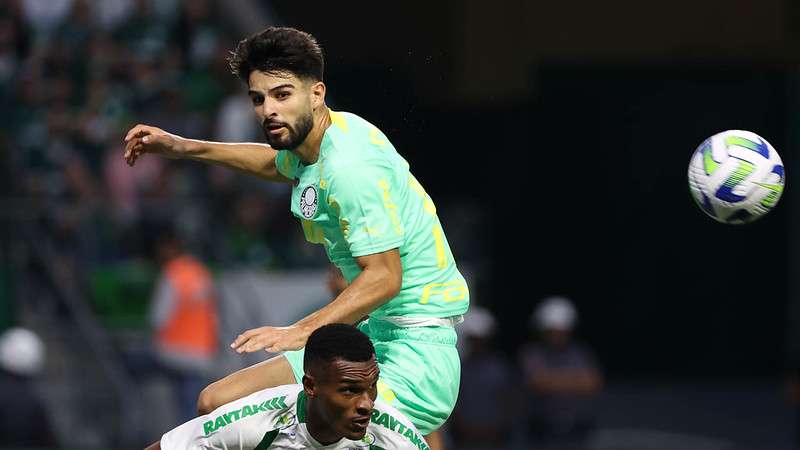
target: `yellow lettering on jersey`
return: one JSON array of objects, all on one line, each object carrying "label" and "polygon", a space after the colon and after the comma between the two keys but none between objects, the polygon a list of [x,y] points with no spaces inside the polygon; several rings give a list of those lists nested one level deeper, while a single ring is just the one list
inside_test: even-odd
[{"label": "yellow lettering on jersey", "polygon": [[467,294],[467,289],[465,284],[458,280],[445,283],[432,283],[424,286],[422,296],[419,302],[421,304],[427,304],[432,296],[442,296],[443,301],[448,303],[465,299]]},{"label": "yellow lettering on jersey", "polygon": [[384,206],[389,214],[391,220],[394,227],[394,230],[397,235],[403,235],[403,229],[397,213],[397,206],[393,202],[390,195],[388,182],[384,179],[378,181],[378,185],[383,192],[383,196]]},{"label": "yellow lettering on jersey", "polygon": [[445,249],[443,234],[441,229],[438,224],[434,224],[432,228],[432,232],[434,239],[435,243],[435,247],[437,259],[437,267],[440,269],[445,269],[447,266],[447,257]]},{"label": "yellow lettering on jersey", "polygon": [[324,178],[324,161],[320,158],[318,161],[319,172],[320,176],[319,185],[320,189],[326,189],[327,187],[327,182]]},{"label": "yellow lettering on jersey", "polygon": [[[328,195],[327,202],[331,210],[335,216],[339,216],[341,213],[341,208],[336,200],[333,195]],[[345,218],[340,218],[339,225],[344,237],[346,238],[349,236],[350,226],[349,221]]]},{"label": "yellow lettering on jersey", "polygon": [[313,222],[305,219],[301,219],[301,223],[304,233],[306,240],[311,243],[320,244],[325,244],[324,236],[322,228]]},{"label": "yellow lettering on jersey", "polygon": [[381,231],[371,227],[365,225],[364,229],[367,234],[374,237],[378,237],[382,235],[383,234]]},{"label": "yellow lettering on jersey", "polygon": [[370,143],[381,147],[386,145],[386,142],[380,134],[380,132],[377,128],[373,127],[372,126],[369,133]]},{"label": "yellow lettering on jersey", "polygon": [[343,131],[348,133],[349,129],[348,124],[343,114],[331,110],[330,112],[331,122]]},{"label": "yellow lettering on jersey", "polygon": [[436,209],[435,205],[430,197],[428,196],[423,187],[413,175],[409,174],[409,184],[412,189],[419,195],[423,198],[423,207],[426,212],[432,215],[436,215]]}]

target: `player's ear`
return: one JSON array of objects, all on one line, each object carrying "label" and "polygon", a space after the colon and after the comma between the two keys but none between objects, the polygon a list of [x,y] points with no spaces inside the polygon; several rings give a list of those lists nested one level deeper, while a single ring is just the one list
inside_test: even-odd
[{"label": "player's ear", "polygon": [[315,110],[324,105],[325,102],[326,88],[325,84],[321,81],[319,81],[314,83],[311,87],[312,108]]},{"label": "player's ear", "polygon": [[303,386],[307,397],[312,398],[316,397],[316,383],[313,377],[305,373],[302,380]]}]

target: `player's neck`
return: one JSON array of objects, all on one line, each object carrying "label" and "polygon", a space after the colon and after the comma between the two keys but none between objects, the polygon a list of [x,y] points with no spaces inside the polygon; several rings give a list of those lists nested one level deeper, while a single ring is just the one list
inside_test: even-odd
[{"label": "player's neck", "polygon": [[331,429],[325,427],[326,421],[313,406],[313,399],[309,398],[305,404],[307,421],[307,428],[310,435],[319,443],[326,446],[332,444],[341,440],[343,436],[337,434]]},{"label": "player's neck", "polygon": [[331,124],[330,112],[327,106],[323,104],[322,107],[313,113],[313,119],[314,123],[312,128],[305,140],[296,148],[293,151],[300,159],[303,163],[308,165],[316,163],[319,158],[321,143],[325,132]]}]

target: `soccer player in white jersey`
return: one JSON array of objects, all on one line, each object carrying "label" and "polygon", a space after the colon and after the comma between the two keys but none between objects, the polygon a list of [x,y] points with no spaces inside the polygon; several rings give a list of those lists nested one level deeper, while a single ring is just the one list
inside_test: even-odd
[{"label": "soccer player in white jersey", "polygon": [[397,410],[377,398],[377,384],[379,373],[374,348],[368,337],[354,327],[346,324],[331,324],[319,328],[310,335],[305,351],[303,384],[286,385],[262,390],[220,407],[209,414],[193,419],[165,434],[160,441],[150,446],[147,450],[227,449],[254,450],[279,449],[369,449],[379,450],[398,449],[430,450],[428,445],[410,421]]}]

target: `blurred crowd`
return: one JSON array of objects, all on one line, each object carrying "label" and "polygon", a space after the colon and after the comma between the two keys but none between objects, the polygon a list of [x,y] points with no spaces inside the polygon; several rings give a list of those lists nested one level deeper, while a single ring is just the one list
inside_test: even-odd
[{"label": "blurred crowd", "polygon": [[[146,123],[183,136],[224,141],[263,140],[241,82],[228,72],[227,56],[244,33],[226,21],[216,2],[206,0],[4,0],[0,5],[0,181],[4,199],[11,199],[14,230],[51,243],[64,266],[80,279],[92,279],[91,274],[139,261],[152,267],[146,293],[157,364],[172,377],[181,416],[191,417],[197,392],[204,384],[220,340],[210,274],[216,266],[288,269],[324,265],[321,246],[307,245],[294,218],[287,212],[289,189],[207,165],[144,157],[131,169],[122,158],[124,133],[135,123]],[[557,298],[544,301],[531,317],[531,342],[515,359],[498,349],[493,340],[496,325],[490,311],[475,306],[460,329],[463,374],[460,401],[447,428],[455,448],[499,448],[533,440],[541,448],[578,448],[592,430],[591,399],[602,387],[602,375],[590,353],[571,338],[578,315],[569,300]],[[12,329],[0,343],[0,393],[9,405],[37,397],[25,387],[41,368],[43,355],[20,369],[19,348],[42,348],[26,354],[45,354],[41,342],[27,330]],[[203,315],[181,314],[182,307],[192,298],[203,298]],[[135,291],[111,289],[110,301],[123,305]],[[333,296],[343,288],[343,278],[333,269],[328,284]],[[47,442],[34,442],[24,435],[16,443],[54,444],[50,431],[37,434]],[[148,365],[127,358],[136,379]],[[28,415],[19,419],[43,414],[34,402]],[[31,428],[5,423],[20,432]]]},{"label": "blurred crowd", "polygon": [[0,180],[7,195],[17,200],[14,210],[19,217],[38,219],[63,253],[87,270],[149,255],[154,232],[167,223],[176,227],[192,252],[218,264],[289,268],[324,262],[317,248],[304,244],[299,229],[286,211],[288,189],[240,176],[226,170],[188,162],[177,164],[158,158],[144,158],[131,170],[122,159],[122,137],[135,122],[148,123],[188,137],[229,141],[246,141],[262,139],[241,83],[229,73],[226,57],[244,33],[229,26],[213,1],[203,0],[10,0],[0,3],[0,142],[2,151]]},{"label": "blurred crowd", "polygon": [[445,428],[456,449],[527,448],[543,450],[578,450],[590,448],[597,422],[594,402],[605,384],[602,371],[591,350],[576,338],[575,329],[578,319],[578,313],[573,303],[565,297],[550,297],[538,302],[531,316],[529,339],[512,358],[497,347],[494,339],[497,326],[496,320],[489,310],[480,306],[472,306],[458,330],[462,369],[461,386],[458,403]]}]

